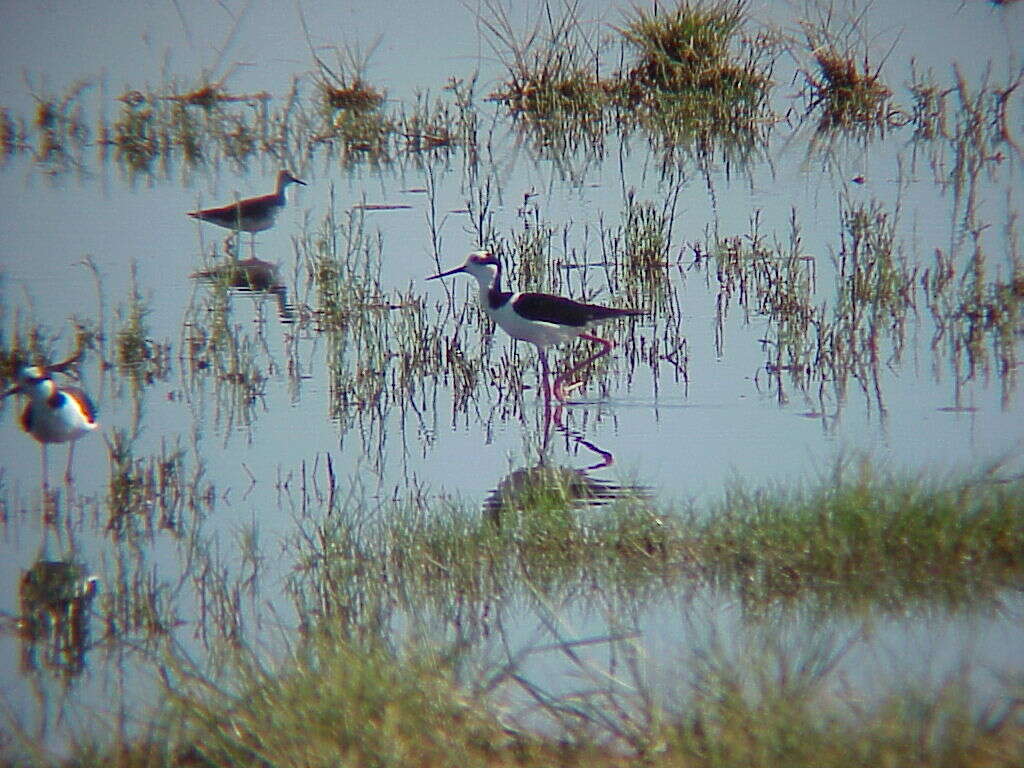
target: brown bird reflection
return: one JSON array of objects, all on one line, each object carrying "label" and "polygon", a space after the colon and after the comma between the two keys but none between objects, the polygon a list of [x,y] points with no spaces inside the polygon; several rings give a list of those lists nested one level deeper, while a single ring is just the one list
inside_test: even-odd
[{"label": "brown bird reflection", "polygon": [[213,283],[225,283],[231,288],[240,292],[247,292],[271,294],[276,297],[279,319],[284,323],[294,323],[294,307],[288,303],[286,286],[279,281],[277,264],[253,257],[242,260],[231,260],[208,269],[195,272],[189,277]]}]

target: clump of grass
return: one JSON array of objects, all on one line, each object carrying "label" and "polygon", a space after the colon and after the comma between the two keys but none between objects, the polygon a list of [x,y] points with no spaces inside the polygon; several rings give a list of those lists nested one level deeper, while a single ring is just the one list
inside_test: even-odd
[{"label": "clump of grass", "polygon": [[580,0],[570,0],[563,4],[560,13],[545,3],[532,27],[524,32],[517,31],[505,8],[497,2],[487,2],[479,21],[490,35],[489,42],[503,64],[508,77],[502,89],[492,94],[490,98],[507,104],[517,116],[524,116],[532,120],[543,120],[567,114],[582,115],[598,115],[609,102],[607,85],[599,77],[598,42],[586,36],[580,16]]},{"label": "clump of grass", "polygon": [[156,380],[166,377],[170,370],[169,345],[156,342],[152,339],[145,319],[150,311],[139,290],[137,279],[137,265],[133,262],[130,268],[130,279],[129,300],[127,306],[118,308],[118,313],[121,324],[115,334],[115,345],[116,363],[119,369],[137,385],[142,383],[149,384]]},{"label": "clump of grass", "polygon": [[386,98],[385,92],[372,85],[366,76],[370,61],[381,41],[379,36],[364,52],[360,47],[348,45],[334,48],[337,63],[332,67],[321,57],[312,43],[304,16],[300,18],[316,65],[314,77],[324,112],[328,117],[337,111],[366,112],[376,110],[383,104]]},{"label": "clump of grass", "polygon": [[46,166],[55,173],[81,165],[80,152],[89,139],[89,131],[82,116],[81,96],[91,85],[86,81],[78,81],[70,86],[62,96],[51,95],[42,88],[36,88],[29,83],[36,105],[30,128],[38,135],[35,146],[35,161]]},{"label": "clump of grass", "polygon": [[819,69],[818,76],[807,75],[807,84],[810,91],[809,112],[821,107],[824,113],[822,126],[826,128],[856,124],[881,125],[886,121],[888,104],[892,92],[881,82],[879,70],[871,72],[866,61],[859,64],[847,54],[841,53],[829,48],[816,48],[813,53]]},{"label": "clump of grass", "polygon": [[881,64],[875,67],[871,66],[868,52],[856,53],[857,41],[863,40],[863,16],[843,21],[835,17],[835,8],[828,6],[822,10],[819,19],[803,21],[802,26],[815,66],[815,72],[807,68],[801,70],[804,80],[803,95],[807,102],[806,114],[810,115],[820,109],[822,114],[818,126],[820,132],[857,128],[869,130],[887,126],[890,116],[890,100],[892,93],[881,79]]},{"label": "clump of grass", "polygon": [[324,81],[318,83],[322,97],[327,107],[333,110],[345,110],[359,112],[369,111],[377,108],[385,101],[385,94],[357,76],[350,81],[337,85]]},{"label": "clump of grass", "polygon": [[740,104],[757,105],[762,101],[770,84],[768,73],[738,59],[733,49],[742,31],[746,12],[746,2],[741,0],[707,3],[682,1],[672,10],[663,12],[657,7],[650,11],[637,7],[619,34],[636,50],[637,62],[623,77],[627,92],[634,101],[643,102],[653,94],[666,93],[681,97],[698,97],[703,101],[735,105]]},{"label": "clump of grass", "polygon": [[662,146],[663,166],[670,167],[676,154],[694,155],[705,167],[717,150],[723,151],[725,162],[742,162],[767,140],[767,131],[774,119],[769,102],[778,43],[768,32],[750,37],[743,31],[746,23],[746,3],[741,1],[693,2],[683,0],[670,9],[635,9],[619,32],[633,56],[633,64],[617,76],[613,89],[621,131],[639,127]]},{"label": "clump of grass", "polygon": [[337,63],[333,68],[322,59],[310,45],[317,67],[314,77],[319,95],[320,112],[325,126],[316,140],[341,145],[343,162],[351,162],[367,157],[376,162],[387,162],[395,128],[394,122],[381,110],[387,95],[369,83],[366,73],[369,61],[380,39],[363,54],[358,48],[348,47],[337,50]]},{"label": "clump of grass", "polygon": [[113,143],[117,150],[117,158],[123,162],[134,172],[148,172],[154,160],[159,153],[159,144],[157,135],[156,116],[152,107],[145,101],[124,101],[118,118],[113,125]]}]

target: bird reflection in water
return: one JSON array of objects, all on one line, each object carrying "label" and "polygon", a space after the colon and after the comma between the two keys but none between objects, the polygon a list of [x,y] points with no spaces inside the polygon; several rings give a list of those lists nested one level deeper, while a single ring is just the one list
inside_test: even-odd
[{"label": "bird reflection in water", "polygon": [[43,665],[68,676],[76,676],[84,669],[86,650],[88,646],[88,622],[89,608],[98,588],[98,577],[87,575],[83,567],[71,561],[40,559],[22,575],[19,590],[21,613],[17,626],[23,640],[22,667],[26,670],[36,670],[36,649],[43,647]]},{"label": "bird reflection in water", "polygon": [[222,283],[241,293],[260,293],[272,295],[276,298],[278,315],[281,322],[289,324],[294,322],[294,307],[288,303],[287,288],[279,279],[277,264],[253,257],[243,260],[230,260],[213,267],[193,273],[190,277],[212,283]]},{"label": "bird reflection in water", "polygon": [[[561,418],[561,408],[543,413],[545,424],[540,453],[542,459],[534,466],[517,469],[508,474],[489,495],[483,505],[484,514],[491,523],[500,529],[503,516],[507,514],[556,505],[568,509],[598,508],[621,500],[636,500],[650,498],[650,490],[643,486],[620,484],[611,480],[591,476],[591,472],[610,467],[614,461],[613,454],[590,441],[580,432],[565,425]],[[567,447],[583,448],[594,454],[598,461],[583,468],[552,464],[549,455],[549,448],[552,431],[564,437]]]}]

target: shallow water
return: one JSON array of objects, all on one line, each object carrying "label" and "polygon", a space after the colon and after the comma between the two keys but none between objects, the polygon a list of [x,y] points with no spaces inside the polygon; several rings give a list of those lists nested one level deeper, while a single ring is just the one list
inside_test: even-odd
[{"label": "shallow water", "polygon": [[[279,162],[267,157],[242,166],[225,160],[192,170],[175,162],[138,175],[90,146],[62,173],[19,152],[3,162],[0,200],[6,219],[0,253],[5,329],[38,322],[60,337],[56,350],[71,351],[73,318],[96,319],[100,302],[93,275],[80,261],[90,256],[101,277],[108,339],[126,310],[133,264],[150,339],[170,345],[168,370],[133,396],[129,380],[88,358],[83,373],[108,437],[119,427],[137,435],[132,450],[140,458],[181,447],[190,473],[200,465],[211,496],[202,534],[216,538],[226,563],[246,527],[254,522],[271,551],[295,526],[280,493],[311,477],[326,483],[326,456],[344,491],[374,499],[455,498],[475,509],[510,472],[534,465],[542,452],[551,464],[587,469],[612,454],[615,462],[589,474],[604,481],[642,485],[663,502],[715,499],[727,483],[816,482],[843,455],[866,453],[879,465],[940,476],[1002,460],[1019,467],[1024,411],[1016,367],[1001,372],[988,339],[988,364],[969,376],[941,341],[919,291],[898,358],[884,342],[877,371],[852,377],[844,394],[830,383],[806,392],[766,371],[768,320],[731,302],[724,318],[715,277],[692,267],[692,242],[749,233],[754,212],[768,241],[788,242],[791,213],[801,226],[801,253],[815,264],[817,300],[832,296],[842,208],[875,202],[896,219],[900,253],[924,273],[939,248],[963,265],[974,248],[964,230],[964,197],[937,181],[956,159],[942,153],[937,167],[905,128],[869,142],[839,140],[827,151],[809,149],[814,127],[793,122],[774,132],[762,156],[739,168],[716,157],[706,175],[690,161],[679,169],[672,252],[679,260],[665,281],[681,310],[640,322],[613,354],[606,377],[591,383],[564,416],[569,433],[544,437],[534,352],[522,345],[514,351],[528,389],[519,409],[488,383],[476,388],[469,409],[456,406],[449,380],[425,378],[414,407],[400,399],[384,412],[337,409],[330,381],[332,362],[325,338],[307,325],[280,321],[275,296],[233,294],[227,325],[265,377],[255,396],[189,364],[187,346],[213,289],[193,279],[224,232],[184,217],[186,211],[268,191]],[[180,19],[173,3],[146,9],[81,9],[54,3],[37,12],[5,12],[0,104],[15,114],[31,114],[30,87],[57,95],[83,77],[93,85],[82,97],[87,114],[116,114],[123,90],[223,74],[232,93],[269,92],[277,98],[314,67],[296,11],[258,3],[237,8],[238,30],[219,4]],[[309,186],[296,188],[274,228],[257,236],[256,255],[278,264],[292,303],[300,307],[311,295],[296,264],[297,240],[333,210],[339,218],[356,203],[407,207],[366,212],[365,230],[382,241],[380,280],[389,301],[410,292],[454,335],[449,307],[475,301],[475,287],[464,276],[427,284],[423,278],[460,263],[478,241],[466,208],[475,193],[457,153],[376,166],[318,156],[294,170]],[[627,191],[660,207],[675,191],[658,172],[662,158],[642,140],[607,137],[603,156],[544,158],[501,117],[495,120],[483,176],[491,180],[491,225],[501,238],[528,233],[538,218],[554,227],[555,256],[567,262],[600,260],[600,230],[621,225]],[[480,75],[479,96],[497,88],[503,72],[470,13],[459,3],[393,7],[387,21],[329,5],[303,5],[315,43],[369,46],[381,35],[366,74],[396,102],[411,100],[418,88],[438,95],[450,76]],[[983,3],[876,3],[871,10],[872,54],[904,105],[911,60],[948,84],[954,61],[977,84],[988,66],[998,84],[1020,65],[1024,8]],[[118,558],[100,520],[53,530],[40,525],[39,450],[17,429],[17,404],[6,404],[0,429],[5,526],[0,569],[6,589],[0,611],[17,616],[19,576],[40,556],[72,551],[109,581]],[[915,638],[938,627],[940,671],[982,654],[995,671],[1019,672],[1023,649],[1019,597],[1006,597],[1003,613],[888,618],[863,635],[850,658],[886,656],[873,670],[904,666],[914,655]],[[971,191],[991,278],[1009,278],[1009,254],[1020,251],[1020,233],[1006,230],[1020,206],[1021,161],[1006,147],[1004,156],[988,164]],[[197,604],[181,585],[187,546],[162,530],[148,540],[144,566],[193,634]],[[77,444],[75,490],[85,510],[106,493],[109,459],[104,440],[94,436]],[[671,601],[658,600],[636,625],[652,658],[665,658],[677,637]],[[17,638],[0,637],[5,698],[26,703],[39,679],[16,668]],[[686,379],[666,360],[632,363],[629,354],[662,338],[685,340]],[[112,686],[111,654],[71,687],[71,709]],[[584,281],[598,301],[614,303],[600,269],[564,271],[562,284],[578,291]],[[279,603],[284,566],[269,562],[256,604]],[[468,354],[486,349],[496,362],[514,346],[499,332],[489,345],[470,327]],[[754,17],[791,29],[788,4],[757,3]],[[442,244],[439,265],[430,246],[428,187],[433,187]],[[780,113],[793,92],[782,66],[776,76]],[[579,632],[608,630],[586,610]],[[611,5],[594,18],[616,24],[621,10]],[[51,473],[64,466],[63,448],[51,449]],[[849,617],[838,617],[835,632],[854,632]],[[729,622],[730,606],[713,605],[711,612]],[[79,30],[85,22],[97,34],[84,45]],[[484,103],[483,113],[504,115],[498,104]],[[1010,118],[1020,133],[1020,100]],[[35,714],[29,730],[44,730]]]}]

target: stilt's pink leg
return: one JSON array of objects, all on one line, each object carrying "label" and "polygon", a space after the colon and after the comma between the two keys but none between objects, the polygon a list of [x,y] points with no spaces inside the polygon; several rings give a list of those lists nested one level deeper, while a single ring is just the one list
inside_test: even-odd
[{"label": "stilt's pink leg", "polygon": [[42,482],[45,489],[49,489],[48,470],[48,449],[46,443],[41,442],[41,462]]},{"label": "stilt's pink leg", "polygon": [[66,464],[65,481],[65,485],[71,485],[73,481],[72,471],[73,457],[75,444],[75,440],[69,443],[67,466]]},{"label": "stilt's pink leg", "polygon": [[600,350],[555,379],[553,389],[555,397],[561,402],[565,402],[569,393],[583,385],[581,381],[569,384],[565,383],[573,374],[591,364],[601,357],[609,353],[614,347],[614,342],[583,332],[579,337],[603,345]]},{"label": "stilt's pink leg", "polygon": [[550,402],[551,394],[550,373],[546,356],[546,352],[543,348],[537,347],[541,365],[541,383],[544,401],[547,406]]}]

